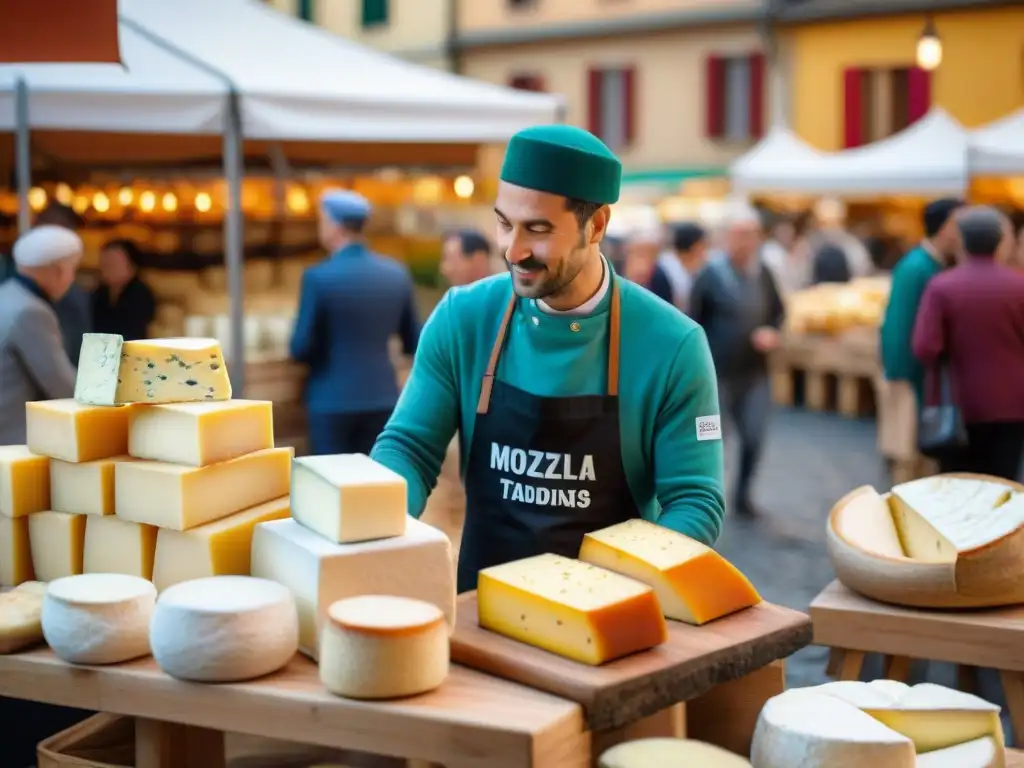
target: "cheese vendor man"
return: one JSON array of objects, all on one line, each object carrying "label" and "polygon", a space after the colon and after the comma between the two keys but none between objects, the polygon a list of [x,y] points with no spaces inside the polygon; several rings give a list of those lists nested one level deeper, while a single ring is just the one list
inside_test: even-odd
[{"label": "cheese vendor man", "polygon": [[644,288],[618,277],[598,250],[620,188],[621,162],[596,136],[575,127],[554,125],[524,129],[510,140],[502,168],[495,206],[496,240],[509,272],[448,291],[425,325],[409,379],[392,416],[373,448],[372,457],[407,479],[409,514],[418,518],[435,483],[451,437],[458,428],[467,507],[458,568],[459,592],[475,589],[479,569],[547,552],[576,557],[585,533],[640,516],[711,545],[717,539],[723,516],[723,456],[715,373],[704,331],[694,322]]}]

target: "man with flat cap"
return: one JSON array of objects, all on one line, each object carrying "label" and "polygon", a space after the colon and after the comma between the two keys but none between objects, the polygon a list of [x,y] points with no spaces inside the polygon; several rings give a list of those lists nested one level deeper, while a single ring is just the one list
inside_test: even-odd
[{"label": "man with flat cap", "polygon": [[525,129],[511,139],[503,164],[495,207],[496,242],[509,271],[448,292],[427,322],[409,381],[371,455],[406,478],[409,514],[418,517],[434,484],[450,438],[459,429],[467,506],[458,571],[459,592],[475,589],[480,569],[547,551],[575,557],[585,533],[640,516],[711,545],[719,533],[723,513],[722,448],[715,374],[704,332],[694,322],[643,288],[617,276],[599,250],[622,179],[620,161],[597,137],[571,126],[551,125]]},{"label": "man with flat cap", "polygon": [[303,274],[298,312],[290,348],[293,359],[309,365],[306,396],[311,451],[315,454],[368,453],[391,413],[398,396],[396,376],[389,354],[389,340],[398,333],[407,356],[415,352],[419,335],[419,322],[415,305],[412,279],[407,269],[398,262],[370,251],[363,236],[372,209],[367,200],[353,191],[335,190],[324,193],[320,202],[319,238],[330,256]]},{"label": "man with flat cap", "polygon": [[82,240],[71,230],[55,225],[42,225],[32,229],[15,242],[12,255],[16,273],[0,285],[0,445],[23,444],[26,438],[25,403],[31,401],[69,397],[73,395],[76,373],[64,346],[55,306],[72,285],[83,250]]}]

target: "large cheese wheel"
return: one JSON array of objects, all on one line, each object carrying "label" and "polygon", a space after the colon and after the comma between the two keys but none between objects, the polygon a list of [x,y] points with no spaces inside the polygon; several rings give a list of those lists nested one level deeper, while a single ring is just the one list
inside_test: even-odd
[{"label": "large cheese wheel", "polygon": [[838,579],[850,588],[876,600],[901,605],[932,608],[959,608],[1010,605],[1024,602],[1024,582],[1019,575],[1024,564],[1024,486],[1004,479],[977,475],[957,474],[936,476],[898,486],[885,496],[866,486],[853,491],[838,502],[830,513],[827,530],[827,545]]},{"label": "large cheese wheel", "polygon": [[154,610],[150,630],[153,655],[158,664],[167,674],[180,679],[204,682],[226,682],[253,679],[279,670],[291,660],[298,648],[298,614],[294,598],[287,588],[275,582],[246,576],[215,576],[177,583],[162,592]]},{"label": "large cheese wheel", "polygon": [[623,743],[610,748],[601,755],[599,761],[599,768],[698,768],[750,768],[751,763],[744,758],[712,745],[693,740],[669,738],[649,738]]},{"label": "large cheese wheel", "polygon": [[336,695],[358,699],[386,699],[410,696],[433,690],[442,684],[449,671],[449,648],[448,629],[442,611],[431,603],[402,597],[369,595],[341,600],[330,605],[321,635],[319,663],[321,681],[328,690]]},{"label": "large cheese wheel", "polygon": [[928,683],[910,687],[881,686],[871,683],[851,682],[790,690],[770,699],[762,710],[754,734],[751,757],[754,768],[921,768],[1002,768],[1005,754],[999,708],[977,697]]},{"label": "large cheese wheel", "polygon": [[44,599],[41,620],[44,638],[55,654],[64,661],[76,664],[115,664],[150,654],[149,624],[156,599],[156,589],[150,581],[137,576],[107,573],[91,573],[66,577],[50,582]]}]

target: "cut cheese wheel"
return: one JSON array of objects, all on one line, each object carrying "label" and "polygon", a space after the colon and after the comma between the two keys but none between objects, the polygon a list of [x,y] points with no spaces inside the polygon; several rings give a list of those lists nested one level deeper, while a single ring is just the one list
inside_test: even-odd
[{"label": "cut cheese wheel", "polygon": [[914,768],[916,757],[912,741],[887,727],[842,699],[808,689],[792,689],[770,699],[763,708],[755,728],[752,745],[751,758],[754,768],[793,768],[797,766],[812,768]]},{"label": "cut cheese wheel", "polygon": [[686,536],[641,519],[635,519],[585,535],[580,552],[581,560],[644,582],[654,589],[665,616],[671,619],[699,625],[759,603],[761,598],[746,577],[714,550]]},{"label": "cut cheese wheel", "polygon": [[444,533],[411,517],[404,536],[352,544],[337,544],[320,536],[290,518],[258,524],[253,534],[251,575],[276,581],[288,587],[297,598],[300,616],[300,651],[317,659],[319,637],[329,606],[339,600],[366,594],[385,594],[422,600],[438,606],[446,617],[450,632],[454,630],[456,611],[456,591],[450,543]]},{"label": "cut cheese wheel", "polygon": [[422,601],[393,596],[368,595],[337,601],[329,607],[321,638],[319,664],[321,681],[328,690],[336,695],[358,699],[392,699],[420,694],[436,689],[444,682],[449,670],[449,639],[444,614],[435,605]]},{"label": "cut cheese wheel", "polygon": [[896,695],[877,686],[871,685],[857,681],[837,681],[817,686],[813,689],[816,693],[827,694],[836,697],[861,709],[868,709],[874,707],[893,707],[904,694],[910,690],[908,685],[906,692],[900,692]]},{"label": "cut cheese wheel", "polygon": [[719,747],[693,740],[668,738],[650,738],[631,741],[617,745],[604,752],[599,759],[599,768],[750,768],[751,764],[748,760]]},{"label": "cut cheese wheel", "polygon": [[55,459],[50,462],[51,508],[55,511],[78,514],[107,515],[114,514],[114,474],[116,462],[132,461],[127,455],[94,461],[74,463]]},{"label": "cut cheese wheel", "polygon": [[153,614],[150,632],[153,657],[164,672],[176,678],[202,682],[225,682],[253,679],[280,670],[294,657],[298,646],[298,621],[295,600],[287,588],[271,581],[243,576],[215,576],[176,584],[161,593]]},{"label": "cut cheese wheel", "polygon": [[221,575],[250,575],[252,533],[258,523],[289,517],[289,497],[285,496],[272,501],[187,531],[160,529],[157,535],[152,579],[160,591],[180,582]]},{"label": "cut cheese wheel", "polygon": [[83,405],[69,399],[31,402],[26,404],[27,448],[34,453],[70,462],[84,462],[127,454],[127,436],[130,408],[114,408]]},{"label": "cut cheese wheel", "polygon": [[129,424],[128,451],[131,456],[143,459],[199,467],[236,458],[254,452],[274,447],[273,406],[270,401],[229,400],[217,402],[201,402],[179,403],[134,409]]},{"label": "cut cheese wheel", "polygon": [[1004,752],[994,739],[985,737],[944,749],[919,755],[917,761],[917,768],[1002,768],[1004,763],[1003,756]]},{"label": "cut cheese wheel", "polygon": [[480,626],[519,641],[586,664],[598,665],[635,652],[652,648],[666,641],[667,629],[659,601],[652,588],[635,580],[587,563],[551,554],[545,554],[485,569],[479,572],[477,596]]},{"label": "cut cheese wheel", "polygon": [[231,396],[231,386],[220,345],[216,340],[199,338],[173,338],[125,341],[119,335],[86,333],[83,337],[74,396],[76,401],[86,404],[105,406],[133,403],[163,403],[228,400]]},{"label": "cut cheese wheel", "polygon": [[34,579],[29,534],[29,517],[19,517],[15,518],[0,516],[0,586],[12,587]]},{"label": "cut cheese wheel", "polygon": [[41,620],[44,637],[56,656],[69,663],[101,665],[119,663],[150,654],[149,623],[156,599],[156,590],[152,583],[139,577],[117,574],[83,574],[50,581],[44,601]]},{"label": "cut cheese wheel", "polygon": [[83,560],[86,516],[61,512],[43,511],[29,516],[29,537],[33,568],[36,578],[42,582],[83,573]]},{"label": "cut cheese wheel", "polygon": [[147,580],[152,579],[157,532],[155,527],[123,520],[114,516],[87,516],[83,560],[83,573],[115,573],[136,576]]},{"label": "cut cheese wheel", "polygon": [[[834,505],[827,527],[827,547],[838,578],[847,587],[879,601],[908,606],[932,608],[961,608],[1005,605],[1024,602],[1024,582],[1015,576],[1017,565],[1024,556],[1024,536],[1012,534],[979,549],[962,552],[951,560],[934,557],[930,561],[904,556],[901,539],[929,530],[926,525],[906,521],[919,520],[904,501],[897,501],[895,494],[882,496],[866,485],[853,491]],[[1009,491],[1024,491],[1024,487],[1000,479],[965,475],[948,475],[927,479],[966,482],[963,486],[948,482],[927,486],[933,489],[950,489],[956,500],[973,499],[983,509],[1006,498]],[[1003,505],[989,509],[993,518],[1007,513],[1012,521],[1020,512],[1016,505],[1024,505],[1024,496],[1015,492]],[[919,554],[930,546],[936,553],[947,545],[937,540],[925,538],[929,543],[912,545]],[[917,504],[927,505],[927,495],[917,490],[905,495]],[[949,502],[939,499],[934,507],[945,516],[951,515]],[[977,517],[979,513],[968,510],[963,515]]]},{"label": "cut cheese wheel", "polygon": [[49,458],[30,452],[27,446],[0,446],[0,514],[10,517],[19,517],[50,508],[50,499]]},{"label": "cut cheese wheel", "polygon": [[268,449],[204,467],[193,467],[161,462],[140,461],[118,464],[115,473],[115,503],[117,516],[125,520],[181,531],[188,530],[288,494],[293,450],[287,447]]},{"label": "cut cheese wheel", "polygon": [[41,623],[42,606],[47,586],[41,582],[29,581],[22,584],[10,591],[0,595],[0,654],[14,653],[42,641],[43,637]]},{"label": "cut cheese wheel", "polygon": [[909,693],[911,687],[905,683],[899,681],[880,679],[869,682],[868,686],[873,689],[877,690],[894,700],[898,701]]},{"label": "cut cheese wheel", "polygon": [[405,532],[407,517],[407,492],[404,478],[365,455],[359,454],[304,456],[294,460],[291,490],[292,515],[302,525],[335,543],[351,543],[400,536]]}]

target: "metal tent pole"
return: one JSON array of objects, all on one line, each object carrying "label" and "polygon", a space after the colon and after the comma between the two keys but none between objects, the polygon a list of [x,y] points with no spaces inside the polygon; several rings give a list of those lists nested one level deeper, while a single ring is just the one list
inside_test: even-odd
[{"label": "metal tent pole", "polygon": [[232,382],[233,396],[241,397],[245,387],[244,305],[244,216],[241,205],[244,164],[242,141],[241,120],[237,93],[233,88],[229,94],[223,137],[223,168],[227,191],[227,203],[224,224],[224,250],[229,296],[230,320],[230,336],[228,365]]},{"label": "metal tent pole", "polygon": [[15,173],[18,201],[18,234],[23,234],[31,228],[32,220],[29,204],[29,194],[32,178],[29,108],[29,93],[27,84],[23,78],[19,78],[16,83],[15,92]]}]

